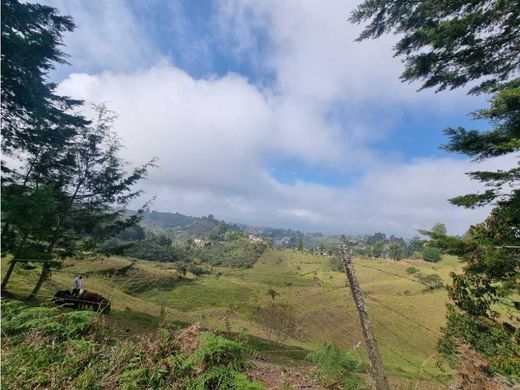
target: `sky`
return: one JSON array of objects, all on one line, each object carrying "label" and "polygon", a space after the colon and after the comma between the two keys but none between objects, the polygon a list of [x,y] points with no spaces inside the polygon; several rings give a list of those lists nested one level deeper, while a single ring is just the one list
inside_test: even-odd
[{"label": "sky", "polygon": [[468,210],[452,206],[446,199],[481,189],[480,184],[470,181],[464,173],[477,169],[507,167],[511,162],[510,156],[475,164],[461,156],[443,151],[439,146],[447,141],[441,129],[458,126],[485,128],[485,123],[475,123],[468,113],[485,105],[485,96],[467,96],[463,89],[439,93],[430,90],[418,92],[419,84],[400,82],[403,63],[391,53],[397,37],[389,35],[377,40],[354,42],[362,27],[350,24],[347,18],[358,1],[244,0],[125,0],[44,0],[48,4],[73,17],[78,29],[64,37],[69,65],[60,66],[50,75],[58,85],[58,92],[96,104],[105,103],[119,115],[114,125],[125,146],[121,156],[133,166],[157,157],[159,165],[140,186],[146,193],[131,207],[137,207],[154,197],[151,209],[201,216],[211,214],[226,221],[331,233],[363,234],[380,231],[409,237],[439,221],[445,223],[450,233],[460,234],[485,217],[489,209]]}]

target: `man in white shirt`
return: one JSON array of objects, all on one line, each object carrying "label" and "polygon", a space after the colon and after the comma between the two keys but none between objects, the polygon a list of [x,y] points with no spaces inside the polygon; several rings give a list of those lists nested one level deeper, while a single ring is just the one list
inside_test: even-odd
[{"label": "man in white shirt", "polygon": [[74,279],[74,283],[72,293],[72,295],[77,297],[80,293],[83,288],[83,277],[84,276],[80,275]]}]

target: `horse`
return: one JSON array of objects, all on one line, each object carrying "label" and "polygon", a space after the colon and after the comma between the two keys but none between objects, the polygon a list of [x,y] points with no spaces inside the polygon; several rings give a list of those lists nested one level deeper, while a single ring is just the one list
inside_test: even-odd
[{"label": "horse", "polygon": [[110,301],[102,296],[96,293],[90,292],[85,290],[80,296],[80,303],[87,307],[88,305],[92,306],[93,310],[97,312],[98,310],[101,313],[109,314],[111,308]]},{"label": "horse", "polygon": [[75,309],[81,309],[86,307],[91,306],[94,311],[102,313],[109,314],[111,307],[109,300],[96,293],[91,292],[84,290],[80,296],[75,296],[68,290],[61,290],[56,293],[52,301],[56,304],[74,308]]},{"label": "horse", "polygon": [[61,290],[56,292],[52,301],[54,304],[68,307],[72,307],[72,308],[76,309],[80,308],[79,301],[69,290]]}]

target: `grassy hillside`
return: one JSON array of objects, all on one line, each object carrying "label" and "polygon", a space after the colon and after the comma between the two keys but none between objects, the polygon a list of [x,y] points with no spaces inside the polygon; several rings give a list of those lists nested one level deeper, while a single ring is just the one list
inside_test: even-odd
[{"label": "grassy hillside", "polygon": [[[55,272],[42,290],[41,299],[48,300],[56,290],[70,285],[75,274],[87,274],[85,288],[113,299],[113,311],[107,319],[116,333],[127,334],[140,333],[157,325],[161,319],[184,324],[199,322],[205,327],[216,330],[247,334],[268,359],[279,361],[283,364],[296,364],[308,351],[316,349],[326,341],[331,341],[351,352],[353,357],[367,363],[363,340],[354,306],[343,274],[330,268],[330,257],[312,255],[286,249],[271,248],[266,250],[252,268],[245,269],[210,267],[210,274],[197,277],[188,273],[185,278],[180,278],[172,264],[138,261],[130,268],[131,260],[118,257],[88,261],[67,261],[63,269]],[[439,384],[431,380],[425,372],[444,377],[450,373],[443,364],[438,368],[435,347],[439,330],[443,324],[447,297],[445,289],[427,291],[406,270],[413,266],[423,274],[437,274],[447,282],[450,271],[458,269],[459,263],[453,257],[445,257],[441,262],[434,264],[419,260],[391,261],[355,259],[356,268],[386,367],[395,382],[408,383],[419,377],[425,379],[423,389],[429,384],[434,388]],[[269,344],[264,317],[259,314],[273,306],[281,308],[294,319],[295,328],[281,346]],[[18,267],[8,289],[17,295],[29,292],[36,278],[36,271]],[[275,291],[274,300],[268,293],[269,289]],[[115,272],[124,269],[123,275]]]}]

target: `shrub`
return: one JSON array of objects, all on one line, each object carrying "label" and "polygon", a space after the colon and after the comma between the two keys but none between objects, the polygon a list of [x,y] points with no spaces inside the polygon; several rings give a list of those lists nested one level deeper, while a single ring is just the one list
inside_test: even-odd
[{"label": "shrub", "polygon": [[432,274],[424,275],[420,273],[419,272],[416,276],[416,277],[419,281],[425,285],[428,290],[432,290],[439,289],[443,287],[444,287],[444,283],[440,276],[437,274]]},{"label": "shrub", "polygon": [[205,333],[199,337],[200,345],[190,357],[184,362],[184,367],[193,370],[197,373],[193,381],[188,388],[195,390],[220,389],[252,389],[250,390],[263,389],[260,385],[249,381],[245,376],[240,375],[240,371],[250,366],[245,359],[245,355],[247,348],[242,344],[211,333]]},{"label": "shrub", "polygon": [[364,379],[356,373],[360,369],[360,364],[351,358],[348,353],[340,349],[333,343],[327,342],[319,350],[312,352],[307,355],[306,359],[317,365],[317,378],[327,387],[337,384],[341,384],[343,389],[354,390],[368,389]]},{"label": "shrub", "polygon": [[186,270],[196,276],[199,276],[204,274],[208,274],[211,273],[207,270],[194,264],[191,263],[187,265]]},{"label": "shrub", "polygon": [[185,256],[184,250],[178,246],[174,247],[168,245],[166,246],[162,245],[156,241],[150,239],[150,240],[135,241],[131,242],[125,246],[122,252],[123,255],[130,257],[147,260],[171,262],[179,260]]},{"label": "shrub", "polygon": [[427,246],[423,248],[422,253],[423,260],[430,262],[437,262],[441,260],[441,251],[437,248]]},{"label": "shrub", "polygon": [[91,389],[111,388],[126,389],[162,389],[171,388],[199,390],[229,389],[234,390],[262,390],[263,386],[249,380],[240,372],[250,367],[246,355],[250,350],[243,344],[206,332],[197,339],[196,335],[183,339],[180,334],[163,328],[156,334],[125,340],[107,339],[103,333],[86,333],[85,318],[93,316],[91,312],[69,312],[63,313],[59,310],[40,307],[29,307],[17,301],[4,301],[2,322],[4,335],[2,347],[2,387],[12,389],[46,389],[50,388]]},{"label": "shrub", "polygon": [[62,312],[56,308],[36,307],[29,307],[18,301],[9,300],[2,302],[3,313],[2,322],[2,331],[8,335],[13,335],[30,331],[38,331],[45,335],[63,339],[76,337],[85,333],[90,327],[94,313],[90,311],[84,311]]},{"label": "shrub", "polygon": [[447,324],[443,331],[443,336],[438,343],[438,351],[450,359],[452,363],[457,361],[460,357],[458,351],[461,346],[460,341],[465,340],[477,351],[487,358],[489,365],[489,371],[503,375],[516,380],[520,380],[520,361],[517,356],[520,356],[520,340],[515,335],[513,330],[509,330],[502,325],[483,317],[470,317],[463,315],[452,305],[448,305]]},{"label": "shrub", "polygon": [[419,272],[419,269],[415,267],[411,266],[406,269],[406,272],[409,274],[413,274]]},{"label": "shrub", "polygon": [[265,336],[269,341],[273,341],[276,343],[280,343],[286,340],[290,336],[297,337],[301,329],[292,307],[282,304],[275,304],[274,302],[263,307],[258,307],[256,313],[257,322],[258,322]]},{"label": "shrub", "polygon": [[344,270],[342,260],[339,255],[333,255],[335,256],[331,256],[329,262],[331,270],[340,272],[344,272]]},{"label": "shrub", "polygon": [[251,243],[246,239],[241,238],[231,241],[214,242],[209,246],[195,249],[194,256],[204,262],[214,265],[223,265],[233,267],[251,267],[262,254],[265,249],[265,245]]},{"label": "shrub", "polygon": [[280,294],[275,290],[271,288],[267,291],[267,295],[269,295],[274,302],[275,297]]}]

